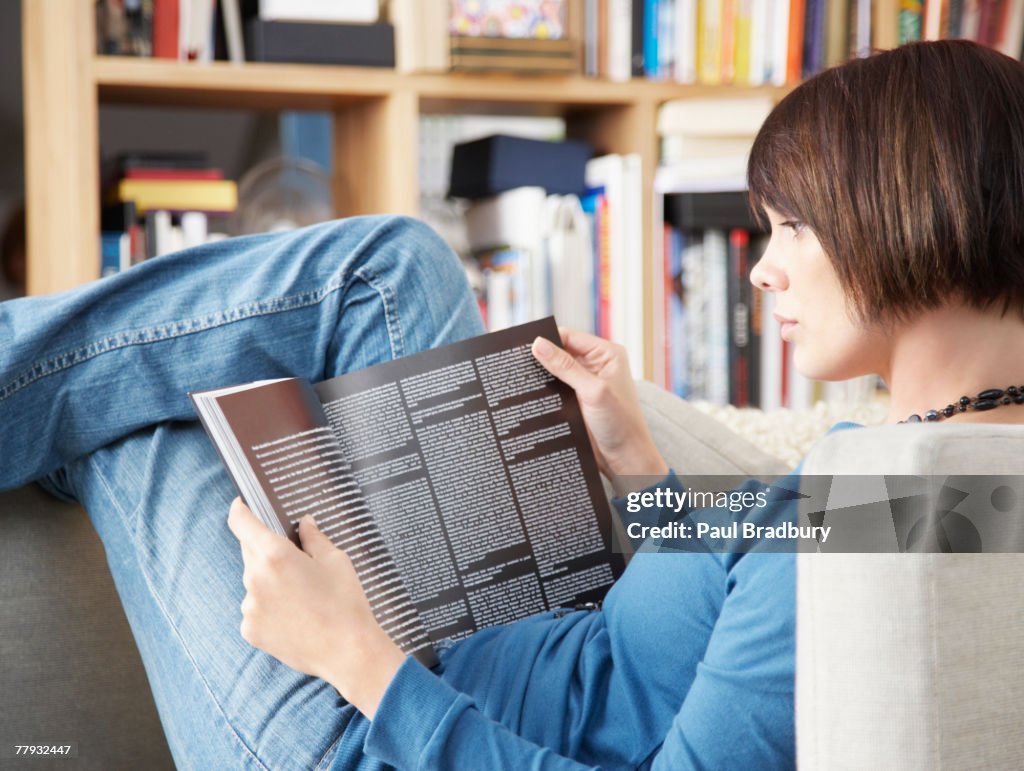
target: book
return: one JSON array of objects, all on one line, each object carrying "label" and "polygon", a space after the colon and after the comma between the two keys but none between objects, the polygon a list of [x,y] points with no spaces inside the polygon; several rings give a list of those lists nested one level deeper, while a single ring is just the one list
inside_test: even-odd
[{"label": "book", "polygon": [[298,519],[310,513],[323,533],[348,553],[379,622],[397,645],[429,666],[436,660],[433,643],[550,609],[599,602],[623,568],[623,556],[612,549],[612,519],[575,394],[536,363],[529,348],[538,334],[559,343],[555,319],[549,318],[351,372],[314,385],[294,377],[191,393],[193,404],[245,502],[270,529],[295,540]]},{"label": "book", "polygon": [[259,0],[259,18],[268,21],[294,21],[317,22],[358,23],[370,24],[379,21],[379,0],[346,0],[342,2],[335,0]]},{"label": "book", "polygon": [[634,378],[642,378],[647,339],[642,311],[644,307],[643,276],[643,223],[640,209],[643,192],[641,162],[638,154],[610,154],[591,159],[586,165],[586,182],[589,188],[602,188],[606,200],[601,212],[603,235],[607,234],[606,251],[608,281],[604,281],[604,265],[598,271],[608,302],[602,296],[597,313],[607,316],[609,338],[627,348]]},{"label": "book", "polygon": [[493,71],[547,73],[570,75],[580,72],[580,53],[577,41],[566,39],[511,38],[461,36],[452,36],[449,40],[449,63],[452,71]]},{"label": "book", "polygon": [[120,201],[134,201],[140,215],[151,209],[160,209],[172,211],[203,211],[217,213],[229,213],[237,207],[237,187],[235,182],[230,180],[184,180],[122,179],[117,184],[115,190],[116,199]]},{"label": "book", "polygon": [[568,0],[450,0],[448,27],[450,34],[486,37],[556,39],[565,37]]},{"label": "book", "polygon": [[391,68],[395,66],[395,51],[394,28],[388,23],[359,24],[351,23],[285,21],[270,21],[253,17],[246,25],[245,49],[251,61],[287,63],[326,64]]},{"label": "book", "polygon": [[728,232],[728,244],[727,287],[729,352],[728,357],[729,379],[729,403],[738,407],[750,406],[750,319],[749,246],[749,234],[745,229],[735,228]]},{"label": "book", "polygon": [[656,126],[658,134],[662,136],[675,135],[716,138],[731,136],[753,137],[774,107],[774,101],[770,95],[757,94],[725,97],[686,97],[666,101],[659,107]]},{"label": "book", "polygon": [[631,77],[632,43],[632,4],[644,0],[604,0],[605,4],[604,12],[607,34],[605,77],[614,82],[627,82]]},{"label": "book", "polygon": [[676,48],[673,72],[675,80],[680,83],[691,84],[697,82],[697,0],[677,0],[674,18],[674,35]]}]

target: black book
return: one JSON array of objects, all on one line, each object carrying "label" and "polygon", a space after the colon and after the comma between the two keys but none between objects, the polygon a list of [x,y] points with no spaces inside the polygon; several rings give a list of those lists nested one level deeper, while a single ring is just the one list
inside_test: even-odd
[{"label": "black book", "polygon": [[644,39],[645,25],[645,0],[633,0],[632,7],[631,48],[631,77],[641,78],[645,76]]},{"label": "black book", "polygon": [[247,60],[262,62],[325,64],[379,67],[395,67],[394,27],[388,23],[358,24],[270,21],[254,18],[247,21],[245,47]]},{"label": "black book", "polygon": [[738,192],[683,193],[667,195],[665,199],[665,221],[682,230],[723,229],[741,228],[753,232],[760,232],[760,228],[754,219],[748,204],[747,192]]},{"label": "black book", "polygon": [[356,371],[314,385],[301,379],[272,380],[189,394],[243,499],[268,527],[295,540],[298,519],[311,513],[322,531],[349,554],[381,626],[403,650],[429,665],[435,661],[433,643],[549,609],[598,602],[624,567],[622,554],[613,552],[611,516],[574,391],[549,375],[533,358],[529,348],[538,334],[558,343],[555,321],[549,318]]}]

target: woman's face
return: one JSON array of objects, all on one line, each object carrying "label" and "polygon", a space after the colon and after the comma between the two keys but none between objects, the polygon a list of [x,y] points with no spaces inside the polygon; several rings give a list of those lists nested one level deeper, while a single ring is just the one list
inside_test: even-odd
[{"label": "woman's face", "polygon": [[803,375],[818,380],[842,380],[865,374],[882,372],[889,350],[889,337],[873,325],[867,328],[857,321],[837,275],[816,236],[806,225],[765,206],[771,225],[771,238],[764,254],[751,271],[750,280],[755,287],[775,294],[775,314],[782,325],[781,335],[794,346],[794,366]]}]

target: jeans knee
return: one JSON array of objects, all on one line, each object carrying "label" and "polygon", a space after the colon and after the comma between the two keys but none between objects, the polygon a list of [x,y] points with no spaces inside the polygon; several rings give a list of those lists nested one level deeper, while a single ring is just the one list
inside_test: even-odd
[{"label": "jeans knee", "polygon": [[479,313],[461,261],[451,248],[429,225],[413,217],[400,215],[359,218],[369,227],[357,252],[356,263],[349,266],[351,275],[377,287],[385,285],[400,298],[407,307],[411,304],[426,306],[451,314],[464,314],[476,318]]}]

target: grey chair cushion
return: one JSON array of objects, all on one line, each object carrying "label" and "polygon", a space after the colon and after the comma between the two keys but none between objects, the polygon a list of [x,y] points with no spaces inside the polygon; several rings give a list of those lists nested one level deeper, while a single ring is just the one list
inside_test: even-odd
[{"label": "grey chair cushion", "polygon": [[[903,769],[1024,769],[1024,669],[1020,661],[1024,639],[1024,554],[799,554],[796,710],[799,766],[816,769],[898,768]],[[1024,426],[948,424],[894,425],[837,432],[819,442],[804,461],[803,474],[978,475],[1014,475],[1018,503],[1006,515],[1017,520],[1024,518]],[[861,482],[845,486],[840,500],[829,499],[829,508],[886,500],[884,485]],[[989,505],[990,493],[964,479],[966,491],[986,498],[975,503],[965,497],[960,511],[974,512],[972,505]]]},{"label": "grey chair cushion", "polygon": [[[84,511],[78,507],[55,500],[35,486],[0,493],[0,749],[0,767],[108,769],[174,769],[135,644],[107,568],[103,548]],[[77,744],[77,759],[9,759],[14,744]]]},{"label": "grey chair cushion", "polygon": [[636,384],[641,407],[655,443],[669,466],[682,476],[701,475],[740,475],[744,477],[772,476],[785,473],[790,470],[784,462],[764,452],[720,422],[674,395],[649,382],[641,381]]}]

